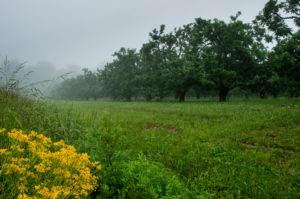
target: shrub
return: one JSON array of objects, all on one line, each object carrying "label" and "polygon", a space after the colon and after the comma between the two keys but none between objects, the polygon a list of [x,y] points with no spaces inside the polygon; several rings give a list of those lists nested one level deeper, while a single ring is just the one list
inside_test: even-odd
[{"label": "shrub", "polygon": [[77,198],[87,197],[89,193],[95,190],[97,186],[97,177],[92,173],[101,169],[101,165],[97,162],[91,162],[87,153],[78,154],[73,146],[67,145],[62,141],[52,143],[51,139],[33,131],[28,134],[23,133],[22,130],[18,130],[14,129],[7,133],[5,129],[1,129],[0,134],[0,194],[5,198],[70,198],[68,197]]},{"label": "shrub", "polygon": [[120,179],[124,187],[120,191],[119,195],[120,195],[124,198],[186,198],[187,196],[186,188],[185,188],[176,175],[162,165],[158,163],[148,161],[146,158],[140,157],[138,160],[132,161],[124,165],[121,173]]}]

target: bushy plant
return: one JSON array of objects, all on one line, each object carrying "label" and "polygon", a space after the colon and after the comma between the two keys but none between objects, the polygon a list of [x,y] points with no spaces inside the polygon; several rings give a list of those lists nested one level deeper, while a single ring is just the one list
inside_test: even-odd
[{"label": "bushy plant", "polygon": [[92,136],[84,143],[90,147],[86,150],[90,151],[91,156],[95,158],[101,162],[103,166],[103,171],[99,172],[99,189],[94,193],[99,198],[165,198],[187,198],[187,192],[185,187],[176,175],[171,170],[166,168],[161,164],[150,159],[145,158],[146,156],[139,154],[133,155],[131,150],[126,150],[131,141],[126,138],[129,132],[114,123],[109,113],[105,113],[103,116],[98,129],[90,132]]},{"label": "bushy plant", "polygon": [[162,165],[158,163],[152,162],[141,156],[138,160],[131,161],[124,165],[121,173],[120,180],[124,187],[120,189],[119,195],[125,198],[187,198],[187,193],[185,188],[176,175]]},{"label": "bushy plant", "polygon": [[73,146],[65,144],[63,140],[52,143],[51,139],[32,130],[29,134],[22,133],[24,131],[14,129],[7,133],[5,129],[0,129],[0,193],[3,198],[79,198],[86,197],[97,188],[97,176],[94,175],[94,171],[102,169],[98,162],[91,162],[87,153],[78,154]]}]

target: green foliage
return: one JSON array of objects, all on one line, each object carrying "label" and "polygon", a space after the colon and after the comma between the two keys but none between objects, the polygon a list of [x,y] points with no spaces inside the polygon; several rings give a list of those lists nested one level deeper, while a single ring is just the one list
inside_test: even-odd
[{"label": "green foliage", "polygon": [[292,34],[292,28],[287,25],[287,20],[293,20],[296,26],[300,28],[300,18],[299,14],[300,8],[300,1],[298,0],[287,0],[283,1],[273,0],[269,0],[262,11],[256,18],[262,25],[267,26],[267,27],[270,31],[274,32],[277,40],[281,40],[280,39]]},{"label": "green foliage", "polygon": [[88,151],[91,156],[97,160],[103,162],[101,172],[99,172],[99,182],[100,182],[98,191],[94,194],[101,198],[111,198],[117,195],[119,198],[164,198],[184,198],[185,194],[187,194],[187,190],[178,179],[178,178],[170,169],[164,168],[162,164],[152,162],[146,159],[145,156],[139,155],[138,159],[130,157],[130,151],[122,149],[126,144],[129,141],[121,127],[114,125],[112,120],[107,112],[105,112],[101,121],[100,122],[100,128],[96,130],[94,129],[91,130],[91,136],[86,140],[82,140],[79,144],[83,144],[87,147],[78,147],[82,150]]},{"label": "green foliage", "polygon": [[152,99],[157,98],[161,100],[169,94],[167,83],[167,65],[168,59],[172,59],[170,56],[170,51],[169,46],[168,39],[173,43],[174,43],[170,37],[171,35],[168,36],[164,35],[165,25],[161,25],[159,31],[155,28],[150,34],[149,32],[150,39],[148,43],[144,43],[140,51],[140,55],[141,61],[140,60],[141,70],[141,92],[147,101],[151,101]]},{"label": "green foliage", "polygon": [[202,72],[202,68],[199,64],[199,59],[193,48],[192,44],[193,34],[192,36],[193,28],[193,24],[189,24],[174,30],[174,33],[172,34],[174,42],[173,47],[170,48],[174,50],[174,60],[170,61],[169,68],[168,81],[167,83],[169,87],[175,94],[179,99],[180,102],[183,102],[185,100],[185,96],[189,88],[193,86],[199,85],[203,78]]},{"label": "green foliage", "polygon": [[236,17],[232,17],[232,21],[227,24],[223,21],[215,19],[214,21],[204,20],[200,18],[196,19],[196,27],[197,33],[195,33],[203,38],[199,41],[205,40],[206,44],[202,51],[202,56],[204,71],[208,80],[212,81],[219,92],[219,97],[220,101],[225,101],[230,90],[243,84],[248,81],[253,77],[254,72],[255,61],[253,57],[251,49],[254,44],[251,33],[251,27],[249,24],[245,24],[237,19],[240,13]]},{"label": "green foliage", "polygon": [[114,99],[125,99],[126,101],[130,101],[132,97],[136,96],[139,86],[139,81],[138,77],[139,71],[139,64],[138,66],[139,59],[139,55],[135,51],[135,49],[129,49],[121,48],[119,51],[114,53],[114,55],[116,58],[113,62],[105,65],[104,70],[100,71],[101,75],[101,79],[103,83],[103,86],[107,95],[112,97]]},{"label": "green foliage", "polygon": [[93,72],[86,68],[82,70],[85,73],[74,78],[69,79],[65,79],[63,82],[53,89],[52,94],[58,98],[67,99],[83,99],[87,100],[91,98],[95,99],[95,100],[101,96],[101,92],[100,81],[99,77]]},{"label": "green foliage", "polygon": [[294,34],[294,35],[283,40],[279,42],[277,46],[274,48],[274,52],[272,54],[272,63],[276,68],[277,73],[278,73],[281,78],[281,82],[289,95],[292,96],[300,96],[300,41],[300,31]]},{"label": "green foliage", "polygon": [[178,178],[171,170],[164,168],[164,166],[160,164],[152,162],[146,159],[147,158],[142,156],[137,160],[131,161],[125,165],[122,169],[122,173],[120,177],[120,180],[124,186],[119,193],[122,198],[185,198],[187,197],[185,188],[182,184],[178,179]]}]

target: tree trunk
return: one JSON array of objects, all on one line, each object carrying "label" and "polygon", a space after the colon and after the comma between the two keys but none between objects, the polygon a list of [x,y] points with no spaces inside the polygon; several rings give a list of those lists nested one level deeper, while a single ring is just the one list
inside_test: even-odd
[{"label": "tree trunk", "polygon": [[146,97],[146,101],[149,101],[147,102],[152,101],[152,96],[151,95],[147,95]]},{"label": "tree trunk", "polygon": [[200,99],[200,92],[196,92],[196,99]]},{"label": "tree trunk", "polygon": [[221,87],[219,91],[219,101],[221,102],[225,102],[226,101],[229,90],[229,89],[225,87]]},{"label": "tree trunk", "polygon": [[184,102],[185,100],[186,91],[182,91],[184,92],[179,93],[179,102]]},{"label": "tree trunk", "polygon": [[158,93],[159,101],[162,101],[165,96],[164,90],[163,89],[159,89]]},{"label": "tree trunk", "polygon": [[131,100],[131,96],[126,96],[126,101],[130,102]]},{"label": "tree trunk", "polygon": [[265,99],[265,92],[263,91],[262,90],[259,94],[259,95],[261,99]]}]

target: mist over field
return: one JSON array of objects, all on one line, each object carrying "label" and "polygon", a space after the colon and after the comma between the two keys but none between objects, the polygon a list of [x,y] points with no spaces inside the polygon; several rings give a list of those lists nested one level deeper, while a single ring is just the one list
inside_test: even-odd
[{"label": "mist over field", "polygon": [[[15,59],[13,60],[8,60],[8,57],[6,57],[1,59],[0,67],[2,68],[1,73],[2,71],[0,85],[5,84],[5,78],[11,78],[14,72],[18,71],[15,78],[19,81],[19,86],[24,87],[29,86],[38,89],[46,95],[49,89],[55,85],[61,83],[64,79],[62,78],[73,78],[82,73],[82,68],[78,65],[69,65],[65,67],[61,68],[57,68],[53,63],[46,61],[41,61],[35,64],[31,64],[31,65],[26,62],[21,62]],[[7,59],[7,66],[5,66],[5,62]],[[21,67],[20,71],[18,69]]]},{"label": "mist over field", "polygon": [[11,60],[17,60],[20,62],[27,62],[28,68],[39,67],[39,73],[47,73],[48,66],[42,66],[41,62],[50,62],[57,68],[68,72],[73,69],[67,67],[71,65],[78,65],[82,68],[87,68],[94,70],[99,67],[102,68],[105,64],[113,59],[112,54],[121,47],[136,48],[140,48],[149,38],[147,33],[163,24],[167,24],[167,30],[171,30],[176,27],[192,22],[196,17],[213,18],[219,18],[228,21],[230,15],[234,15],[238,11],[243,11],[242,19],[250,22],[267,1],[265,0],[257,0],[250,3],[236,0],[232,0],[225,2],[216,0],[207,2],[203,1],[193,0],[186,2],[177,0],[169,1],[141,1],[135,0],[127,1],[115,0],[107,2],[94,0],[84,1],[79,0],[51,1],[40,1],[36,0],[20,1],[2,0],[0,3],[0,20],[1,26],[0,49],[0,59],[3,60],[6,56]]}]

